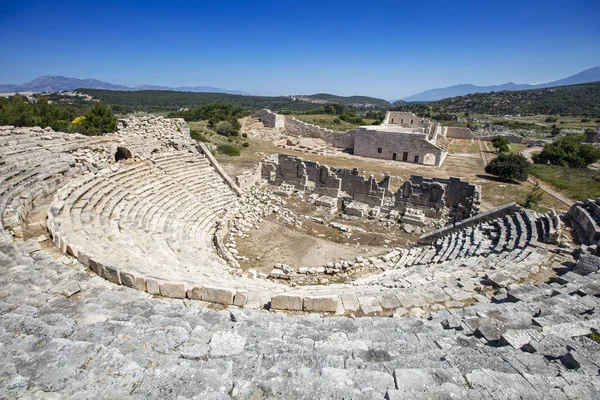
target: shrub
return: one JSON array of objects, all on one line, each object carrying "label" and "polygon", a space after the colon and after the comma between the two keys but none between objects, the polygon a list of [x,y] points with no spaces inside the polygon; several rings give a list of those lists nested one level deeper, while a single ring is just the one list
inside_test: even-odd
[{"label": "shrub", "polygon": [[220,153],[230,156],[240,156],[241,152],[240,148],[234,145],[228,144],[222,144],[217,147],[217,151]]},{"label": "shrub", "polygon": [[332,121],[336,124],[340,124],[341,122],[342,121],[338,118],[336,118]]},{"label": "shrub", "polygon": [[531,191],[527,194],[526,199],[524,205],[527,208],[533,208],[531,207],[538,205],[541,200],[543,196],[543,191],[540,186],[539,182],[536,181]]},{"label": "shrub", "polygon": [[248,136],[248,134],[244,132],[242,135],[243,138],[247,138]]},{"label": "shrub", "polygon": [[492,143],[494,148],[498,149],[498,151],[502,153],[506,153],[510,151],[509,143],[511,143],[505,137],[499,136],[497,136],[492,139]]},{"label": "shrub", "polygon": [[197,130],[191,130],[190,133],[191,138],[197,141],[204,142],[209,142],[210,140],[199,131]]},{"label": "shrub", "polygon": [[560,138],[552,143],[546,145],[542,152],[533,156],[534,163],[539,164],[548,164],[566,166],[573,168],[584,168],[588,165],[600,159],[600,150],[589,144],[583,144],[584,135],[571,134]]},{"label": "shrub", "polygon": [[84,129],[86,134],[93,134],[91,135],[113,132],[116,128],[116,119],[113,114],[111,109],[100,102],[96,102],[93,107],[84,114],[84,118],[81,125]]},{"label": "shrub", "polygon": [[246,148],[249,147],[250,143],[249,145],[249,142],[245,142],[241,145]]},{"label": "shrub", "polygon": [[219,121],[215,126],[215,131],[220,134],[226,136],[228,136],[234,133],[234,129],[232,124],[228,121]]},{"label": "shrub", "polygon": [[502,179],[508,181],[512,180],[519,181],[525,181],[528,177],[528,170],[530,163],[525,156],[519,153],[504,154],[503,153],[489,163],[485,168],[485,172],[497,176]]},{"label": "shrub", "polygon": [[558,118],[553,116],[550,116],[545,119],[545,122],[554,122],[558,121]]}]

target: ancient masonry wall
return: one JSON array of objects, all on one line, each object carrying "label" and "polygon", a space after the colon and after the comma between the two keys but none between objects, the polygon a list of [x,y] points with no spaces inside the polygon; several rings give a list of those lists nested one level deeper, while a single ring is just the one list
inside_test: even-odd
[{"label": "ancient masonry wall", "polygon": [[431,125],[431,121],[425,118],[419,117],[412,113],[408,112],[400,112],[392,111],[386,113],[386,117],[383,124],[394,125],[398,125],[411,128],[424,127]]},{"label": "ancient masonry wall", "polygon": [[274,128],[283,128],[285,123],[285,116],[277,114],[267,109],[262,109],[259,115],[260,120],[264,125],[265,127]]},{"label": "ancient masonry wall", "polygon": [[444,150],[429,142],[428,139],[429,135],[416,133],[398,133],[380,132],[361,128],[357,128],[354,135],[355,139],[354,154],[356,155],[374,158],[402,161],[421,164],[440,166],[445,157]]},{"label": "ancient masonry wall", "polygon": [[439,238],[465,228],[479,224],[486,221],[502,217],[509,214],[520,211],[521,207],[514,202],[512,202],[505,205],[495,208],[461,221],[453,225],[448,225],[444,227],[428,233],[421,236],[418,242],[421,244],[430,244],[434,242]]},{"label": "ancient masonry wall", "polygon": [[582,243],[588,245],[598,244],[600,240],[600,197],[596,201],[589,199],[583,202],[579,201],[577,202],[569,209],[568,214],[576,223],[575,228]]},{"label": "ancient masonry wall", "polygon": [[366,178],[358,174],[358,169],[349,170],[345,169],[336,169],[294,156],[281,154],[271,156],[261,161],[262,176],[275,185],[285,182],[291,184],[298,190],[305,190],[311,186],[312,181],[316,193],[333,197],[338,197],[341,190],[353,197],[354,200],[374,206],[382,206],[385,195],[389,192],[390,176],[386,175],[381,182],[377,182],[373,176]]},{"label": "ancient masonry wall", "polygon": [[480,207],[480,203],[481,189],[477,186],[453,177],[448,179],[438,178],[424,178],[423,176],[411,175],[410,179],[403,183],[395,195],[395,208],[403,213],[407,207],[418,208],[422,209],[429,218],[440,218],[441,214],[445,207],[450,208],[451,215],[456,221],[463,220],[479,213]]},{"label": "ancient masonry wall", "polygon": [[293,117],[289,116],[285,116],[285,130],[288,135],[293,136],[317,138],[321,139],[335,147],[347,149],[354,149],[354,132],[353,130],[346,132],[334,131],[300,121]]},{"label": "ancient masonry wall", "polygon": [[477,137],[469,128],[453,127],[445,127],[445,135],[447,138],[466,139],[477,139]]}]

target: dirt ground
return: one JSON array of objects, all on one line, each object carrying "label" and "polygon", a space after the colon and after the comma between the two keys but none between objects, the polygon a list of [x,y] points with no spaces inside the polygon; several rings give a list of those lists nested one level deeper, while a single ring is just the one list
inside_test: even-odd
[{"label": "dirt ground", "polygon": [[253,231],[249,238],[245,238],[238,240],[237,248],[240,253],[249,257],[251,255],[260,257],[260,260],[253,259],[240,263],[243,269],[255,269],[260,272],[270,273],[274,265],[280,263],[287,264],[296,268],[307,267],[316,267],[323,266],[326,262],[333,261],[351,260],[359,255],[365,258],[383,254],[392,250],[382,247],[344,244],[324,238],[310,235],[305,232],[283,226],[268,218],[261,224],[260,229]]}]

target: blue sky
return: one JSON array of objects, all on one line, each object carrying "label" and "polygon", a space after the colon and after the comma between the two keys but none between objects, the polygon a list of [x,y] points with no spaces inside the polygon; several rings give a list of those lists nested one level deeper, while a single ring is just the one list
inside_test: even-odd
[{"label": "blue sky", "polygon": [[389,99],[404,97],[427,89],[465,83],[488,85],[509,82],[538,83],[556,80],[600,64],[600,0],[542,1],[359,1],[177,1],[47,1],[5,0],[0,3],[0,83],[22,83],[43,75],[58,75],[81,78],[92,78],[124,85],[153,84],[175,86],[209,85],[260,95],[308,94],[322,92],[344,95],[362,94]]}]

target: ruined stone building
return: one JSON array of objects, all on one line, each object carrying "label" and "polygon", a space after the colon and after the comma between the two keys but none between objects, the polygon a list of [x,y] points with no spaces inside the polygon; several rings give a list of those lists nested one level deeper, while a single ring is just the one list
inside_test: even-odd
[{"label": "ruined stone building", "polygon": [[398,112],[388,112],[383,123],[378,126],[363,126],[356,129],[354,135],[354,155],[430,165],[441,166],[444,161],[448,151],[448,143],[445,137],[443,128],[440,124],[418,117],[412,113]]},{"label": "ruined stone building", "polygon": [[346,132],[337,132],[300,121],[290,116],[280,116],[268,110],[261,110],[260,118],[266,127],[284,127],[286,135],[319,138],[332,145],[350,151],[356,155],[390,160],[437,166],[442,166],[448,152],[448,143],[446,136],[448,128],[427,119],[419,117],[411,113],[401,112],[388,112],[384,121],[381,125],[362,126]]},{"label": "ruined stone building", "polygon": [[409,208],[421,209],[428,218],[441,218],[443,211],[447,208],[449,213],[453,220],[459,221],[470,217],[479,213],[480,205],[481,189],[477,186],[453,177],[448,179],[438,178],[427,178],[415,175],[411,175],[410,179],[404,182],[403,184],[395,194],[395,208],[401,212],[405,212]]}]

